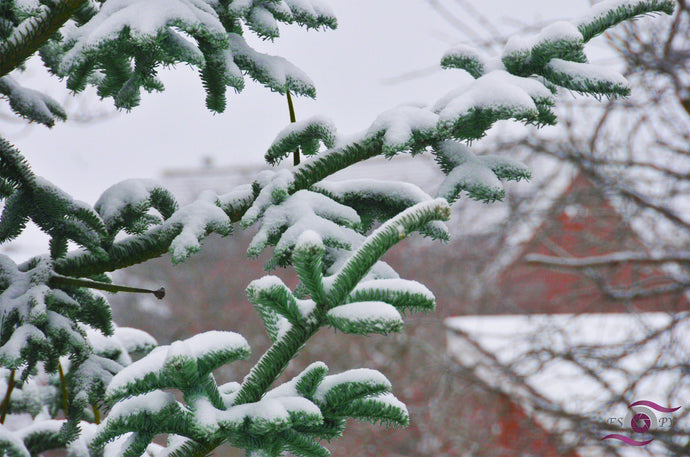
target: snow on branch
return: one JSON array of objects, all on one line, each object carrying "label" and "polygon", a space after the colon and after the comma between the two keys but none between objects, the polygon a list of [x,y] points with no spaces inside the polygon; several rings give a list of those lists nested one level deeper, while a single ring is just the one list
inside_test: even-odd
[{"label": "snow on branch", "polygon": [[447,202],[443,198],[420,203],[402,212],[382,225],[370,235],[366,239],[349,257],[333,276],[328,292],[333,297],[331,302],[336,303],[342,302],[388,249],[404,238],[411,232],[417,230],[433,220],[447,220],[450,215],[450,209]]},{"label": "snow on branch", "polygon": [[608,29],[624,21],[635,17],[653,12],[662,12],[669,15],[673,14],[676,2],[669,0],[607,0],[595,4],[586,15],[573,22],[582,34],[585,41],[589,41],[592,38],[604,32]]},{"label": "snow on branch", "polygon": [[61,105],[52,98],[38,91],[22,87],[15,79],[9,76],[0,77],[0,93],[8,97],[11,109],[18,115],[31,121],[40,123],[50,127],[54,125],[56,120],[66,120],[67,115]]},{"label": "snow on branch", "polygon": [[[323,181],[313,185],[312,189],[329,197],[338,202],[354,209],[361,219],[361,230],[370,230],[376,221],[384,222],[404,210],[420,202],[432,200],[431,196],[414,184],[395,181],[387,181],[371,179],[352,179],[344,181]],[[421,233],[434,239],[448,240],[450,236],[447,228],[443,222],[437,221],[432,221],[420,230]]]},{"label": "snow on branch", "polygon": [[452,203],[457,199],[461,191],[466,191],[472,199],[488,202],[503,199],[505,192],[499,178],[517,181],[531,178],[531,172],[527,166],[510,158],[492,155],[476,156],[464,145],[458,142],[450,141],[445,141],[435,146],[436,161],[447,175],[436,194]]},{"label": "snow on branch", "polygon": [[430,311],[434,309],[436,305],[435,298],[432,292],[426,287],[419,282],[401,279],[377,279],[379,280],[364,281],[359,283],[347,298],[347,302],[359,302],[378,301],[390,304],[400,311],[403,312],[410,309],[417,311]]},{"label": "snow on branch", "polygon": [[490,64],[489,59],[482,51],[470,46],[464,45],[460,45],[446,52],[441,60],[441,65],[443,69],[454,68],[461,69],[467,71],[470,75],[476,79],[485,74],[487,68]]},{"label": "snow on branch", "polygon": [[266,153],[265,158],[268,163],[275,165],[292,153],[299,147],[304,155],[310,156],[317,154],[321,143],[328,148],[334,147],[336,139],[336,128],[332,121],[321,116],[314,116],[305,120],[290,124],[277,135],[272,144]]},{"label": "snow on branch", "polygon": [[382,151],[384,156],[391,157],[399,152],[408,151],[415,153],[423,151],[431,139],[436,137],[436,127],[438,123],[438,115],[422,107],[408,106],[402,106],[387,111],[378,116],[367,131],[367,138],[381,136],[383,141]]},{"label": "snow on branch", "polygon": [[229,34],[228,39],[233,58],[238,67],[249,74],[252,78],[274,91],[284,94],[288,91],[295,94],[308,96],[312,98],[316,97],[316,90],[313,81],[300,69],[282,57],[261,53],[250,47],[241,35]]},{"label": "snow on branch", "polygon": [[549,79],[561,86],[582,93],[596,93],[607,94],[611,96],[628,96],[631,90],[628,82],[619,72],[598,66],[585,63],[572,62],[559,59],[552,59],[545,68],[545,72],[549,74]]},{"label": "snow on branch", "polygon": [[400,331],[403,327],[404,323],[400,314],[395,307],[386,303],[377,301],[364,301],[340,305],[328,311],[327,316],[328,321],[331,326],[346,333],[367,334],[375,333],[384,334]]}]

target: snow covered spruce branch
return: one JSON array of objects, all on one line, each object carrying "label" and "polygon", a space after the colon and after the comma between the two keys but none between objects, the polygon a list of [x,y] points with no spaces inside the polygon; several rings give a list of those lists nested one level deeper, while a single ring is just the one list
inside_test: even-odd
[{"label": "snow covered spruce branch", "polygon": [[[243,215],[255,199],[277,203],[286,195],[309,188],[326,177],[355,163],[380,155],[391,157],[400,152],[418,153],[430,149],[448,177],[437,194],[453,202],[463,190],[478,200],[492,201],[503,197],[504,191],[499,179],[522,179],[530,176],[529,170],[523,165],[507,158],[492,156],[477,157],[459,141],[479,140],[497,120],[512,119],[535,125],[553,124],[557,120],[551,108],[555,102],[554,92],[558,86],[594,95],[613,97],[629,93],[625,79],[617,73],[587,63],[583,50],[586,40],[604,30],[605,23],[622,21],[644,11],[669,11],[673,2],[640,1],[600,5],[588,15],[572,23],[559,22],[528,38],[511,38],[500,58],[493,58],[466,47],[454,49],[443,57],[444,66],[468,70],[477,79],[459,87],[429,106],[401,106],[382,114],[367,130],[353,140],[337,143],[334,127],[321,116],[292,124],[279,134],[266,156],[268,163],[276,163],[300,146],[304,153],[315,157],[295,168],[290,177],[286,171],[265,191],[267,176],[262,176],[251,186],[244,186],[224,196],[216,196],[216,203],[227,215],[226,226],[242,219],[245,226],[251,221]],[[156,236],[141,240],[130,239],[114,243],[108,262],[101,262],[90,253],[74,255],[56,262],[56,271],[66,275],[98,274],[131,265],[132,250],[144,243],[153,248],[154,256],[162,254],[177,236],[176,230],[156,227]],[[173,258],[178,261],[185,257],[184,251],[173,249]],[[319,141],[331,149],[319,153]],[[214,197],[206,194],[209,203]],[[588,31],[584,36],[580,30]]]},{"label": "snow covered spruce branch", "polygon": [[[97,87],[99,96],[112,98],[118,108],[131,109],[140,103],[140,90],[161,91],[165,87],[157,77],[158,69],[178,63],[189,64],[199,69],[201,79],[207,94],[206,105],[211,111],[222,112],[226,105],[226,87],[243,90],[245,73],[274,91],[315,97],[315,88],[312,81],[298,68],[284,58],[260,53],[248,44],[243,35],[249,30],[262,39],[276,39],[279,35],[278,23],[295,24],[308,28],[337,28],[337,21],[329,7],[319,1],[283,0],[279,1],[225,0],[171,0],[164,2],[153,0],[54,0],[42,2],[35,0],[5,0],[2,12],[5,24],[0,30],[0,77],[18,68],[29,57],[38,50],[45,66],[55,75],[67,79],[67,88],[78,93],[90,85]],[[17,112],[31,120],[43,122],[41,115]]]},{"label": "snow covered spruce branch", "polygon": [[[8,15],[13,28],[2,27],[6,32],[2,38],[4,39],[0,44],[0,76],[4,76],[14,70],[35,53],[72,17],[79,8],[83,6],[86,0],[58,0],[45,4],[38,8],[38,2],[21,2],[17,5],[3,5],[4,13]],[[24,14],[29,13],[21,7],[35,4],[35,9],[29,18],[21,18]],[[19,11],[13,11],[13,6]]]},{"label": "snow covered spruce branch", "polygon": [[[673,1],[613,1],[598,5],[588,16],[571,23],[559,21],[531,37],[510,39],[501,57],[494,58],[463,46],[446,54],[443,66],[467,70],[475,79],[428,106],[402,106],[383,113],[366,131],[347,140],[339,138],[330,122],[320,117],[292,124],[279,134],[265,157],[274,164],[298,149],[311,158],[294,168],[260,173],[254,181],[221,196],[209,191],[182,208],[168,189],[150,180],[131,180],[112,186],[92,207],[70,196],[33,173],[19,152],[5,140],[0,140],[0,197],[5,202],[0,217],[0,243],[17,238],[31,220],[50,237],[50,253],[19,264],[0,254],[0,358],[8,379],[0,412],[1,422],[15,413],[30,413],[33,423],[16,428],[0,424],[0,450],[10,455],[30,456],[53,448],[66,448],[74,456],[124,455],[129,457],[206,455],[224,441],[258,456],[277,456],[286,451],[302,456],[328,456],[320,441],[340,436],[349,417],[400,426],[409,422],[406,407],[391,394],[391,385],[380,372],[359,369],[329,376],[325,364],[317,361],[288,383],[270,389],[292,358],[323,325],[348,333],[388,333],[402,329],[401,311],[434,309],[434,296],[423,285],[402,279],[380,257],[415,230],[436,239],[447,239],[448,206],[463,193],[487,203],[504,197],[502,180],[519,180],[531,176],[526,166],[505,157],[473,154],[464,143],[480,139],[497,120],[512,119],[537,126],[555,123],[555,92],[560,87],[597,96],[619,97],[630,92],[623,76],[587,63],[583,45],[612,25],[641,14],[673,11]],[[257,53],[241,35],[248,29],[269,40],[278,36],[277,21],[311,27],[336,27],[335,17],[319,1],[167,0],[163,9],[156,0],[88,0],[42,45],[34,33],[22,32],[66,2],[12,1],[3,4],[3,38],[15,37],[25,49],[40,49],[44,64],[76,92],[94,84],[102,97],[113,97],[116,106],[128,109],[138,104],[140,90],[163,90],[156,76],[157,67],[183,61],[199,67],[210,110],[224,110],[226,86],[242,89],[244,72],[273,91],[314,96],[315,90],[306,76],[282,58]],[[168,253],[178,263],[200,249],[202,240],[211,232],[228,235],[236,222],[243,228],[259,225],[247,253],[253,257],[274,246],[267,268],[293,266],[301,282],[293,291],[272,275],[250,283],[247,292],[274,343],[242,381],[217,386],[212,370],[248,355],[248,342],[233,332],[209,332],[153,349],[155,341],[143,332],[115,327],[106,298],[92,290],[114,288],[107,273]],[[329,183],[323,178],[371,157],[431,151],[446,177],[433,197],[412,184],[364,180]],[[49,125],[62,116],[59,106],[3,77],[0,88],[18,115]],[[160,433],[170,435],[166,448],[151,442]],[[133,364],[129,353],[149,353]],[[69,252],[70,241],[81,249]]]},{"label": "snow covered spruce branch", "polygon": [[[273,456],[285,450],[301,455],[330,455],[317,441],[329,439],[341,433],[348,417],[390,424],[406,425],[408,418],[406,408],[390,394],[391,386],[383,375],[373,370],[352,370],[330,377],[324,363],[317,362],[291,381],[268,391],[270,387],[303,345],[321,327],[327,325],[348,333],[386,333],[400,329],[403,324],[400,309],[433,309],[433,295],[418,283],[396,279],[375,279],[359,282],[386,251],[401,239],[400,233],[411,232],[434,220],[447,219],[450,211],[446,200],[438,199],[418,204],[394,217],[372,233],[333,275],[323,277],[321,268],[325,251],[321,238],[315,232],[305,231],[297,240],[293,256],[298,275],[311,299],[299,299],[277,277],[268,276],[250,283],[247,291],[274,343],[240,384],[232,383],[218,387],[209,374],[214,368],[248,354],[248,346],[240,336],[229,332],[204,334],[158,349],[114,376],[105,397],[111,403],[120,399],[94,439],[93,446],[101,446],[114,438],[133,431],[137,439],[126,441],[126,455],[141,455],[156,434],[174,433],[181,438],[167,449],[170,455],[205,455],[223,442]],[[186,407],[181,407],[165,389],[182,389]]]}]

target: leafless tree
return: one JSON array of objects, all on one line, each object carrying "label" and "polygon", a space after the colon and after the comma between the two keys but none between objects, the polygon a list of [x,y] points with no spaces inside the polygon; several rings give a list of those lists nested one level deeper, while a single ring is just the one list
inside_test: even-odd
[{"label": "leafless tree", "polygon": [[[631,435],[632,431],[610,421],[613,412],[634,402],[645,384],[658,383],[657,393],[668,405],[679,406],[688,395],[689,303],[686,295],[690,288],[690,64],[690,5],[680,0],[674,17],[664,21],[631,23],[604,37],[614,56],[612,64],[622,65],[633,90],[634,98],[609,100],[603,110],[572,94],[559,116],[560,128],[546,137],[532,132],[523,137],[500,143],[490,138],[473,146],[478,150],[502,151],[525,158],[548,157],[557,159],[583,185],[557,199],[548,186],[538,189],[533,196],[508,197],[508,214],[496,228],[496,253],[505,251],[508,261],[498,261],[489,250],[477,271],[482,287],[470,297],[469,309],[480,315],[501,312],[516,314],[574,312],[571,324],[558,320],[539,330],[549,337],[537,337],[524,341],[515,335],[513,357],[504,358],[487,350],[472,332],[455,331],[452,338],[464,340],[461,351],[472,353],[477,359],[462,355],[449,365],[461,385],[473,385],[495,395],[507,395],[541,424],[565,423],[576,439],[562,440],[573,451],[589,445],[602,455],[643,455],[656,452],[661,448],[631,447],[614,440],[600,441],[604,435],[614,433]],[[600,340],[554,347],[555,335],[568,339],[582,313],[625,313],[648,325],[651,311],[667,313],[665,324],[641,326],[641,332],[613,345],[604,335]],[[563,388],[586,379],[607,393],[599,411],[575,411],[567,405],[546,399],[533,380],[558,365],[570,364],[578,375],[561,380]],[[428,0],[429,4],[473,44],[491,53],[495,46],[483,38],[493,25],[490,19],[482,16],[465,1]],[[669,455],[684,456],[690,453],[690,427],[687,410],[674,411],[673,427],[646,434]],[[527,245],[514,241],[517,227],[535,219],[542,224]],[[469,30],[451,8],[463,7],[484,29]],[[524,289],[550,283],[555,296],[544,305],[543,293]],[[536,215],[532,198],[551,201],[546,214]],[[637,359],[644,370],[630,370],[629,363]],[[612,373],[625,381],[611,384]],[[577,214],[577,208],[586,208],[588,214]],[[507,265],[520,271],[506,273]],[[570,284],[559,288],[552,284],[557,282]]]}]

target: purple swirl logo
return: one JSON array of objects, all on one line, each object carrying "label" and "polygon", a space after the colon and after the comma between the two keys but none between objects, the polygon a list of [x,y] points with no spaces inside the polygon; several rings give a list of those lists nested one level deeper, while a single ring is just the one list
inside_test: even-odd
[{"label": "purple swirl logo", "polygon": [[[629,405],[629,410],[622,422],[624,427],[628,427],[635,433],[644,433],[652,431],[658,428],[658,420],[652,409],[662,413],[673,413],[682,407],[670,408],[665,408],[651,401],[645,400],[640,400]],[[602,438],[602,440],[609,439],[614,439],[619,440],[628,445],[635,446],[645,446],[654,440],[650,439],[642,441],[620,434],[610,434]]]}]

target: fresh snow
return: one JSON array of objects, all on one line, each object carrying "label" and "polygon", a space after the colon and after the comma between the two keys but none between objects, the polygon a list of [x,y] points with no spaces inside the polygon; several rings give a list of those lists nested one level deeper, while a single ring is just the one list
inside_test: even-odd
[{"label": "fresh snow", "polygon": [[383,374],[376,370],[364,368],[352,369],[339,374],[326,376],[317,389],[313,398],[318,403],[323,403],[331,390],[341,385],[350,383],[353,384],[364,384],[378,386],[383,386],[389,391],[392,387],[391,383]]},{"label": "fresh snow", "polygon": [[506,44],[503,51],[503,56],[509,56],[517,53],[528,52],[536,46],[542,45],[549,42],[554,42],[563,40],[573,42],[582,42],[583,37],[575,25],[569,22],[563,21],[559,21],[544,27],[538,34],[526,36],[515,35],[510,38]]},{"label": "fresh snow", "polygon": [[535,79],[516,76],[502,70],[493,70],[476,80],[471,80],[455,89],[439,99],[432,107],[432,111],[439,113],[442,121],[451,120],[466,113],[471,107],[486,107],[511,106],[526,110],[537,110],[533,100],[553,102],[553,94],[541,83]]},{"label": "fresh snow", "polygon": [[190,405],[193,415],[194,420],[204,432],[209,434],[215,432],[218,428],[218,414],[219,410],[213,406],[208,398],[204,396],[199,396],[193,400]]},{"label": "fresh snow", "polygon": [[257,219],[263,215],[264,211],[273,204],[278,203],[278,199],[287,195],[289,186],[291,185],[294,179],[293,173],[289,170],[283,169],[276,172],[269,170],[265,170],[257,175],[255,182],[262,188],[251,207],[247,210],[242,218],[242,225],[248,226],[254,223]]},{"label": "fresh snow", "polygon": [[[208,354],[229,350],[240,350],[248,352],[250,349],[246,339],[239,334],[234,332],[224,331],[208,331],[193,336],[185,340],[186,353],[197,359]],[[172,344],[169,350],[174,353]]]},{"label": "fresh snow", "polygon": [[159,346],[151,351],[148,355],[126,367],[114,376],[107,388],[106,392],[106,396],[110,397],[124,393],[128,384],[143,379],[146,375],[159,373],[162,368],[167,356],[169,346]]},{"label": "fresh snow", "polygon": [[290,88],[300,93],[309,93],[315,91],[313,81],[301,70],[283,57],[270,55],[261,53],[250,47],[241,35],[231,33],[226,35],[235,60],[243,62],[240,66],[242,67],[247,66],[252,68],[252,74],[256,76],[259,81],[265,84],[270,88],[282,92]]},{"label": "fresh snow", "polygon": [[494,193],[498,193],[503,190],[503,186],[501,182],[492,171],[492,170],[477,160],[468,160],[454,168],[440,186],[437,192],[437,196],[451,200],[454,195],[457,188],[464,190],[480,188],[489,189]]},{"label": "fresh snow", "polygon": [[312,230],[305,230],[298,238],[296,242],[296,248],[298,247],[301,249],[312,249],[310,248],[323,249],[323,242],[321,237],[316,231]]},{"label": "fresh snow", "polygon": [[304,413],[313,417],[320,417],[321,413],[320,409],[314,403],[303,397],[296,395],[289,396],[285,395],[286,396],[275,397],[289,413],[299,412]]},{"label": "fresh snow", "polygon": [[303,370],[296,376],[289,381],[279,385],[266,393],[264,398],[271,398],[286,397],[299,396],[297,389],[297,385],[300,380],[303,379],[306,374],[311,372],[316,369],[320,369],[327,372],[328,368],[324,362],[317,361],[312,363]]},{"label": "fresh snow", "polygon": [[313,312],[316,307],[316,303],[311,299],[303,300],[297,299],[296,303],[302,317],[310,324],[315,324],[315,318]]},{"label": "fresh snow", "polygon": [[375,301],[368,301],[364,302],[357,302],[340,305],[328,311],[328,315],[337,319],[343,319],[352,322],[364,323],[385,322],[398,322],[402,323],[402,317],[395,307],[387,303]]},{"label": "fresh snow", "polygon": [[602,17],[606,16],[611,11],[622,7],[625,8],[632,9],[637,5],[645,2],[648,0],[604,0],[593,5],[588,9],[587,13],[576,20],[572,21],[576,26],[583,26],[593,22]]},{"label": "fresh snow", "polygon": [[223,210],[216,205],[217,200],[214,192],[209,191],[201,194],[199,199],[192,204],[183,207],[177,211],[166,221],[166,225],[172,226],[179,225],[182,229],[170,244],[170,251],[174,260],[179,261],[185,258],[190,254],[200,249],[200,240],[211,229],[221,232],[229,231],[230,220]]},{"label": "fresh snow", "polygon": [[322,190],[334,196],[339,199],[345,199],[353,196],[374,197],[374,196],[401,201],[411,205],[424,201],[433,199],[432,197],[416,185],[410,183],[395,181],[387,181],[375,179],[351,179],[346,181],[322,181],[315,185],[316,190]]},{"label": "fresh snow", "polygon": [[317,126],[329,133],[330,136],[334,142],[337,135],[337,130],[334,122],[330,119],[322,115],[315,115],[315,116],[289,124],[278,133],[272,143],[269,149],[272,148],[277,147],[285,140],[295,136],[300,136],[304,134],[305,130],[313,126]]},{"label": "fresh snow", "polygon": [[228,192],[218,196],[218,200],[223,208],[229,205],[233,207],[240,207],[245,205],[245,204],[253,202],[254,196],[251,184],[244,184],[234,188]]},{"label": "fresh snow", "polygon": [[[98,425],[90,422],[82,421],[78,424],[81,432],[77,438],[69,444],[68,451],[68,455],[71,457],[91,457],[91,453],[89,449],[89,445],[92,441],[98,430]],[[115,442],[112,442],[107,445],[104,457],[109,453],[107,449],[113,446]]]},{"label": "fresh snow", "polygon": [[384,145],[395,151],[406,148],[412,140],[415,133],[429,133],[435,131],[438,120],[438,115],[426,108],[411,106],[403,106],[391,109],[379,115],[369,128],[366,134],[367,137],[373,137],[379,134],[383,133],[383,137]]},{"label": "fresh snow", "polygon": [[26,448],[23,443],[17,435],[17,434],[9,430],[2,424],[0,424],[0,445],[3,445],[3,448],[8,445],[12,447],[13,451],[10,455],[18,457],[31,457],[31,455]]},{"label": "fresh snow", "polygon": [[603,81],[607,81],[620,86],[628,86],[629,84],[626,78],[616,70],[599,65],[594,65],[590,64],[573,62],[560,59],[552,59],[547,65],[558,73],[566,75],[572,78],[574,82],[581,83],[588,81],[594,82]]},{"label": "fresh snow", "polygon": [[451,100],[441,110],[439,114],[441,122],[453,121],[467,114],[472,108],[505,108],[522,112],[537,113],[537,108],[529,93],[509,80],[495,76],[493,72],[476,79],[463,93]]},{"label": "fresh snow", "polygon": [[145,202],[149,200],[151,192],[158,188],[164,188],[161,184],[154,180],[146,179],[129,179],[116,184],[104,191],[93,207],[107,224],[116,221],[121,215],[125,211],[129,208],[137,208]]},{"label": "fresh snow", "polygon": [[11,106],[22,115],[26,116],[30,115],[41,122],[49,124],[56,117],[65,118],[66,114],[60,104],[52,98],[38,91],[23,87],[13,78],[9,76],[0,77],[0,92],[6,95],[10,100]]},{"label": "fresh snow", "polygon": [[46,339],[42,331],[30,324],[24,324],[15,329],[9,340],[0,349],[0,358],[6,362],[4,363],[18,364],[21,360],[21,351],[26,347],[29,340],[41,341]]},{"label": "fresh snow", "polygon": [[36,433],[47,432],[51,433],[58,434],[61,428],[64,424],[66,420],[45,420],[43,421],[34,421],[31,425],[27,426],[16,432],[18,439],[24,440],[32,434]]},{"label": "fresh snow", "polygon": [[274,275],[266,275],[258,279],[253,280],[250,284],[250,287],[263,290],[267,290],[276,287],[286,287],[283,281],[278,277]]},{"label": "fresh snow", "polygon": [[272,13],[262,6],[258,5],[252,8],[247,20],[249,27],[261,36],[272,37],[278,37],[280,32],[278,24]]},{"label": "fresh snow", "polygon": [[285,424],[289,424],[289,413],[279,399],[269,398],[265,398],[257,402],[238,405],[232,407],[225,411],[217,411],[217,421],[222,425],[237,428],[246,423],[246,419],[250,419],[250,421],[256,421],[270,423],[277,425],[280,423]]},{"label": "fresh snow", "polygon": [[229,12],[239,15],[244,15],[248,14],[252,7],[255,0],[233,0],[227,7]]},{"label": "fresh snow", "polygon": [[383,404],[390,407],[402,410],[404,411],[406,415],[410,415],[408,411],[407,406],[391,393],[384,393],[375,396],[367,397],[367,401],[372,401]]},{"label": "fresh snow", "polygon": [[36,9],[40,7],[41,5],[39,0],[14,0],[15,5],[20,9],[21,9],[25,11],[31,11]]},{"label": "fresh snow", "polygon": [[483,68],[486,71],[489,64],[490,57],[483,51],[472,46],[460,44],[446,51],[441,60],[454,57],[466,58],[466,59],[478,62]]},{"label": "fresh snow", "polygon": [[555,102],[554,96],[547,87],[536,79],[513,75],[503,70],[496,70],[486,75],[487,80],[499,83],[511,84],[523,90],[532,98],[536,100]]},{"label": "fresh snow", "polygon": [[259,231],[250,244],[249,251],[252,255],[257,255],[265,246],[270,236],[285,229],[274,249],[276,253],[284,253],[294,245],[301,234],[308,229],[317,233],[326,242],[332,240],[344,245],[355,246],[360,244],[364,237],[353,230],[346,227],[358,224],[360,219],[357,213],[350,207],[340,204],[321,194],[305,190],[301,190],[289,196],[281,204],[270,206],[265,210]]},{"label": "fresh snow", "polygon": [[105,335],[99,330],[94,329],[86,325],[81,325],[82,329],[85,331],[89,345],[91,346],[95,353],[104,357],[112,358],[121,365],[129,365],[132,361],[126,349],[119,339],[115,335],[109,336]]},{"label": "fresh snow", "polygon": [[356,286],[352,293],[368,290],[383,290],[416,295],[421,295],[430,300],[434,300],[434,295],[426,286],[416,281],[401,279],[378,279],[380,280],[362,281]]},{"label": "fresh snow", "polygon": [[293,12],[298,15],[304,15],[326,17],[336,17],[329,3],[321,0],[284,0],[290,7]]},{"label": "fresh snow", "polygon": [[97,14],[83,26],[71,28],[65,35],[65,42],[75,42],[74,46],[65,55],[62,64],[65,70],[77,64],[83,57],[88,49],[98,46],[104,42],[115,38],[126,27],[134,37],[156,36],[162,28],[172,26],[182,26],[186,29],[204,29],[220,38],[225,35],[225,30],[212,6],[216,4],[216,0],[110,0],[102,6]]},{"label": "fresh snow", "polygon": [[126,390],[127,385],[142,379],[147,375],[161,373],[166,364],[179,357],[191,357],[196,360],[206,355],[229,350],[233,351],[237,350],[249,352],[249,346],[245,339],[237,333],[225,331],[208,331],[191,337],[185,340],[173,342],[170,346],[158,346],[146,356],[126,367],[114,376],[108,387],[106,395],[111,396],[122,395]]},{"label": "fresh snow", "polygon": [[176,403],[173,393],[160,391],[154,391],[148,393],[131,397],[117,403],[113,406],[108,415],[101,425],[101,429],[105,429],[110,421],[111,422],[141,413],[158,413],[166,407]]},{"label": "fresh snow", "polygon": [[144,331],[139,329],[126,327],[115,327],[114,336],[123,346],[127,352],[140,352],[149,350],[157,346],[157,341],[151,335]]}]

